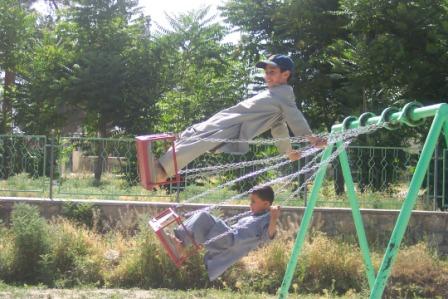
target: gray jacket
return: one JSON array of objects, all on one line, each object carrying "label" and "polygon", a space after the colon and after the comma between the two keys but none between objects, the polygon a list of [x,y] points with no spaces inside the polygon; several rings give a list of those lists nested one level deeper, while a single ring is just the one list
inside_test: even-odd
[{"label": "gray jacket", "polygon": [[[207,151],[241,154],[248,152],[249,146],[247,142],[239,142],[237,143],[204,141],[208,139],[231,139],[250,140],[266,131],[271,130],[272,137],[277,138],[289,137],[288,126],[295,136],[310,135],[311,131],[309,126],[301,111],[297,108],[292,87],[285,84],[264,91],[255,96],[217,113],[207,120],[189,127],[180,135],[180,139],[176,143],[176,153],[178,169],[182,169],[189,163]],[[174,164],[172,160],[172,148],[170,148],[159,160],[167,175],[172,177],[175,173]],[[291,148],[290,141],[286,139],[276,143],[280,153],[287,153]],[[193,140],[188,137],[201,138]]]},{"label": "gray jacket", "polygon": [[[295,97],[291,86],[284,84],[264,91],[257,95],[219,112],[207,120],[192,127],[197,134],[207,133],[211,135],[222,130],[230,130],[235,132],[234,138],[244,140],[250,140],[266,131],[270,129],[273,138],[289,137],[288,126],[295,136],[299,136],[308,135],[312,133],[308,124],[302,113],[297,107],[295,101]],[[214,150],[217,152],[232,153],[246,153],[249,149],[248,143],[224,143]],[[290,144],[287,140],[277,144],[280,152],[285,153],[290,149]]]},{"label": "gray jacket", "polygon": [[[252,214],[239,220],[236,224],[231,227],[230,233],[219,239],[206,245],[207,252],[204,257],[205,262],[209,278],[211,281],[217,278],[231,266],[243,257],[247,255],[250,251],[255,249],[271,240],[269,236],[268,230],[270,219],[270,213],[267,211],[260,214]],[[219,222],[210,229],[209,238],[210,238],[223,232]]]}]

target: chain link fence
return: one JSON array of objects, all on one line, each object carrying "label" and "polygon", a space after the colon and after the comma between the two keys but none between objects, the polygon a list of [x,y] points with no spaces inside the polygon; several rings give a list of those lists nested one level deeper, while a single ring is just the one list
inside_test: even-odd
[{"label": "chain link fence", "polygon": [[44,193],[46,188],[49,184],[47,158],[47,140],[46,136],[32,135],[0,135],[0,193],[6,195],[10,195],[14,196],[19,195],[31,196]]},{"label": "chain link fence", "polygon": [[[286,160],[267,159],[280,155],[274,145],[252,144],[249,152],[244,155],[216,154],[205,154],[188,165],[182,175],[182,182],[177,185],[167,185],[157,191],[147,191],[139,185],[135,143],[133,138],[98,138],[68,137],[53,139],[45,136],[1,135],[0,140],[0,196],[21,196],[67,198],[175,201],[179,189],[178,201],[184,201],[218,185]],[[347,151],[354,181],[356,185],[361,206],[377,208],[399,208],[406,194],[409,183],[419,156],[418,152],[399,147],[379,147],[349,146]],[[445,179],[448,153],[444,150],[435,153],[424,184],[417,208],[430,210],[446,206]],[[310,157],[275,168],[211,193],[195,202],[217,203],[245,191],[258,184],[296,172],[314,157]],[[343,192],[343,178],[336,158],[328,169],[327,178],[320,194],[319,205],[340,207],[348,205]],[[286,186],[276,184],[278,197],[280,203],[308,178],[309,174],[296,178]],[[271,162],[248,164],[240,168],[225,167],[236,163],[264,159]],[[292,205],[306,205],[306,189],[295,200],[287,202]],[[187,170],[215,166],[202,173],[191,172]],[[247,202],[243,198],[240,202]]]}]

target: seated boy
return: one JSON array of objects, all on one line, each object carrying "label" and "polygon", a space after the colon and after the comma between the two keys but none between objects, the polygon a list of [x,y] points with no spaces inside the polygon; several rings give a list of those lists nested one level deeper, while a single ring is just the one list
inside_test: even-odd
[{"label": "seated boy", "polygon": [[[306,136],[309,142],[315,146],[322,147],[326,145],[326,140],[311,135],[312,131],[303,115],[296,105],[293,89],[288,83],[295,69],[293,61],[287,56],[278,54],[271,56],[268,60],[257,62],[256,67],[264,69],[265,74],[264,78],[268,89],[255,96],[217,113],[207,120],[198,124],[193,125],[180,134],[180,139],[175,143],[177,165],[180,170],[196,158],[208,151],[239,154],[243,154],[249,150],[248,144],[243,142],[233,143],[211,142],[202,139],[230,139],[249,140],[269,130],[274,138],[289,138],[288,126],[295,136]],[[172,148],[155,163],[156,181],[161,182],[175,175],[174,164],[172,160]],[[300,158],[300,154],[296,151],[292,151],[289,141],[285,139],[277,143],[280,152],[288,155],[291,160],[296,160]]]},{"label": "seated boy", "polygon": [[[174,230],[175,237],[172,238],[176,245],[176,249],[181,252],[192,243],[191,237],[199,245],[204,245],[206,252],[204,259],[210,281],[217,278],[227,269],[250,251],[256,248],[260,245],[274,238],[276,231],[276,223],[279,216],[279,206],[272,206],[274,198],[274,192],[270,186],[255,189],[250,195],[250,203],[251,215],[240,219],[236,224],[229,226],[222,220],[205,212],[200,212],[192,216],[184,222],[186,230],[180,226]],[[217,236],[221,236],[210,242],[206,242]]]}]

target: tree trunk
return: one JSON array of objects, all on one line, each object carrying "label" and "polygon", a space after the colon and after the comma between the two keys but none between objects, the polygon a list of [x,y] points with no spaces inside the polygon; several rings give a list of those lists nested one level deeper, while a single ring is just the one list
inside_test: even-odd
[{"label": "tree trunk", "polygon": [[333,163],[334,185],[335,193],[338,195],[342,195],[345,191],[344,186],[345,184],[341,166],[339,162],[339,159],[335,159],[335,160]]},{"label": "tree trunk", "polygon": [[[333,176],[334,180],[333,181],[333,185],[336,195],[342,195],[345,191],[345,182],[343,176],[342,170],[339,157],[337,157],[337,158],[332,161],[334,162],[331,162],[333,171]],[[326,124],[328,132],[331,132],[331,128],[333,124],[334,124],[336,120],[331,120]]]},{"label": "tree trunk", "polygon": [[[1,134],[12,134],[12,100],[11,95],[12,91],[15,81],[16,73],[9,71],[5,71],[4,90],[2,106],[2,121],[0,131]],[[12,174],[13,176],[12,170],[13,172],[11,161],[11,148],[12,139],[4,136],[3,141],[2,151],[3,159],[3,165],[1,166],[3,170],[1,174],[2,179],[8,179]]]},{"label": "tree trunk", "polygon": [[12,134],[12,100],[11,95],[13,87],[15,82],[16,74],[10,71],[5,71],[4,89],[4,93],[2,105],[2,127],[1,129],[3,134]]}]

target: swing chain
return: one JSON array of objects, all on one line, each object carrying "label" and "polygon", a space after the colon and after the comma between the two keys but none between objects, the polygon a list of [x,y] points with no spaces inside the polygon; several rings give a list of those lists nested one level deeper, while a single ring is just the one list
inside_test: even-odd
[{"label": "swing chain", "polygon": [[222,165],[205,167],[201,168],[196,168],[184,170],[179,173],[183,175],[194,173],[196,173],[188,177],[201,176],[204,171],[207,175],[210,174],[235,169],[244,167],[248,167],[257,165],[262,164],[271,164],[282,160],[286,158],[286,155],[277,155],[277,156],[264,159],[255,160],[232,163]]},{"label": "swing chain", "polygon": [[[180,140],[185,141],[199,141],[219,143],[244,143],[260,145],[261,144],[273,144],[284,141],[288,141],[292,143],[309,143],[307,136],[287,137],[276,138],[266,139],[252,139],[248,140],[244,139],[236,139],[214,138],[202,137],[190,136],[188,137],[180,137]],[[374,124],[367,126],[350,129],[334,133],[334,132],[314,134],[310,136],[326,139],[329,144],[335,143],[346,139],[371,132],[383,127],[388,123],[385,122],[377,124]]]},{"label": "swing chain", "polygon": [[[252,223],[260,219],[259,218],[255,218],[241,226],[232,226],[231,229],[208,240],[203,243],[205,246],[226,236],[235,232],[236,232],[240,229],[247,227]],[[351,140],[347,140],[341,147],[339,147],[336,151],[332,153],[329,158],[315,165],[317,168],[329,163],[333,161],[342,151],[346,149],[351,142]],[[286,203],[290,199],[310,182],[317,175],[317,171],[316,171],[295,191],[291,195],[284,203]],[[227,219],[226,222],[250,215],[252,211],[247,211],[234,216]],[[260,217],[267,217],[264,215]],[[315,169],[313,167],[309,169]],[[271,213],[267,213],[268,216]]]},{"label": "swing chain", "polygon": [[[284,181],[288,181],[281,187],[283,188],[291,182],[295,177],[319,168],[333,161],[342,151],[346,149],[351,142],[353,138],[359,135],[369,133],[387,125],[386,122],[344,131],[340,134],[332,133],[327,140],[328,143],[344,142],[343,144],[326,159],[317,163],[316,162],[319,157],[322,156],[323,152],[321,152],[317,155],[298,172],[273,180],[264,184],[259,185],[254,188],[265,186],[272,185]],[[291,161],[284,161],[284,162],[255,171],[206,191],[195,196],[184,202],[190,202],[196,199],[204,196],[210,193],[245,179],[282,166],[290,162]],[[210,211],[228,201],[239,198],[252,192],[255,189],[253,188],[248,191],[242,193],[229,198],[223,201],[219,205],[215,204],[202,209],[183,214],[187,217],[194,214],[205,211]],[[315,172],[307,179],[285,200],[283,204],[287,203],[290,199],[295,197],[304,187],[314,179],[317,174],[317,171],[313,171]],[[243,228],[252,222],[248,222],[243,226],[232,227],[232,229],[214,237],[203,243],[207,245],[223,237],[228,234],[235,232],[239,228]],[[306,152],[302,152],[302,157],[305,157],[321,151],[321,149],[310,147]],[[229,222],[251,214],[250,210],[231,217],[225,221]]]}]

